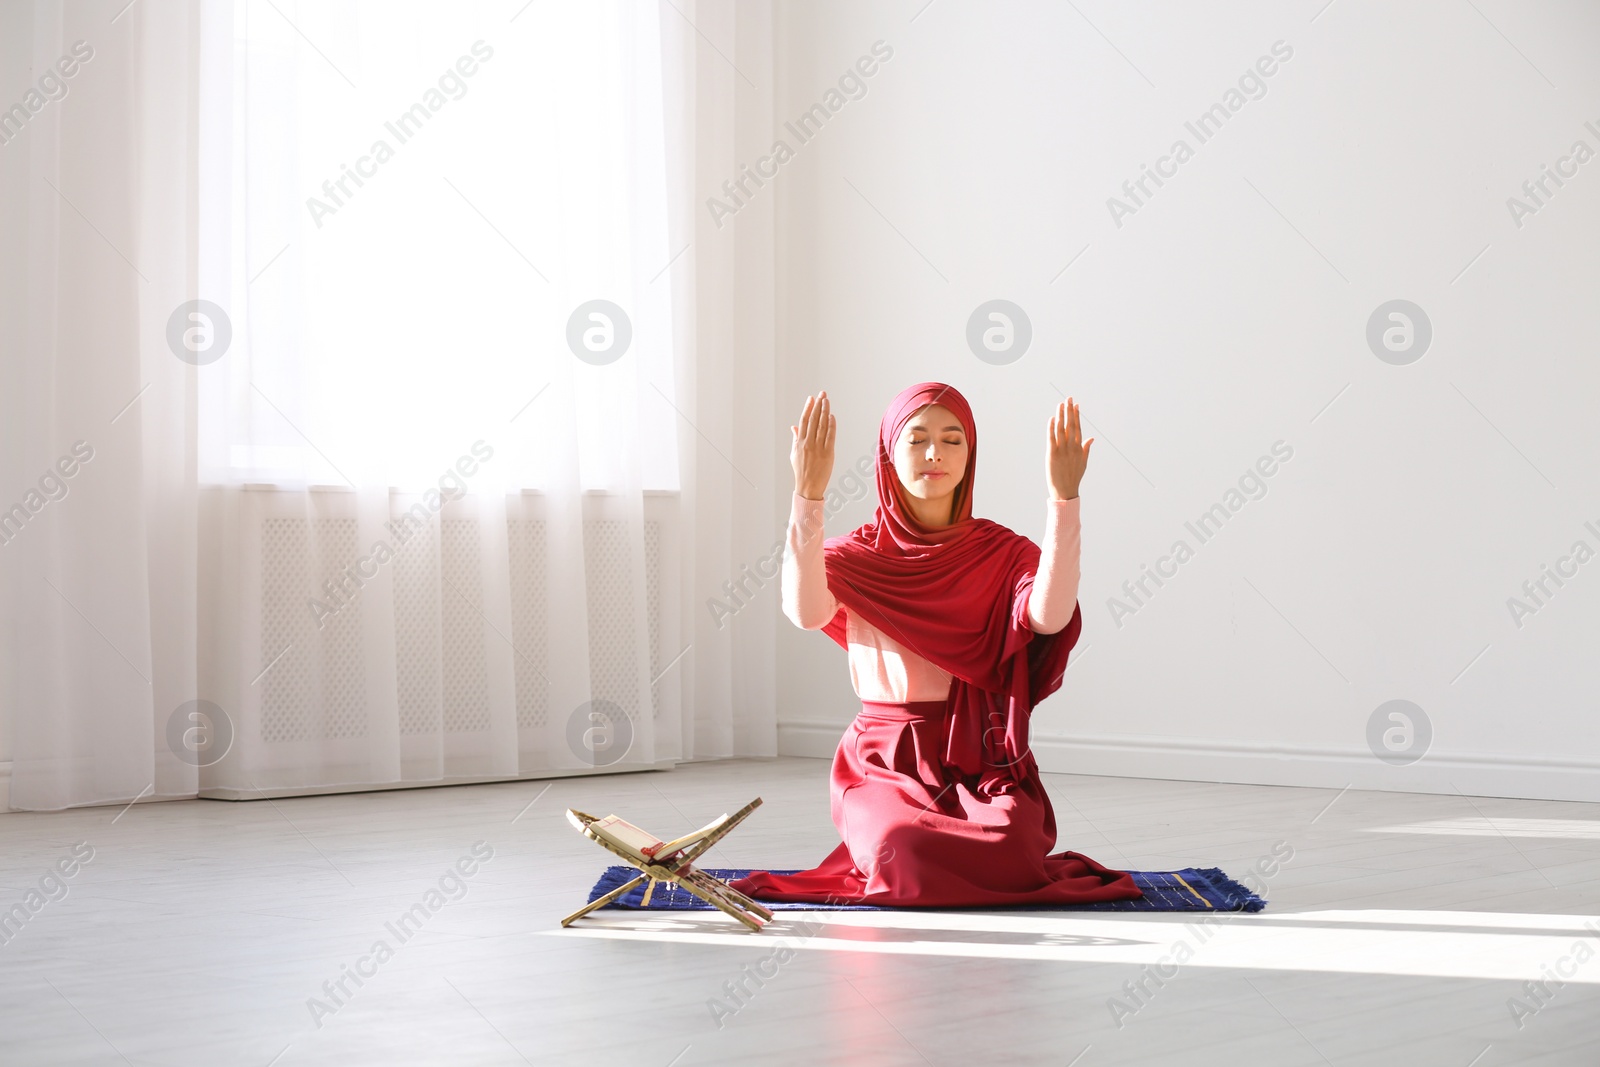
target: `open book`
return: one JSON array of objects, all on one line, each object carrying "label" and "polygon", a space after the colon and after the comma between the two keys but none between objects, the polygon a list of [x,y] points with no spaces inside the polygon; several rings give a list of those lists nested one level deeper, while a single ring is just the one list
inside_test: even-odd
[{"label": "open book", "polygon": [[663,841],[649,832],[615,815],[610,815],[588,823],[584,831],[645,861],[656,862],[705,839],[725,824],[730,816],[724,814],[705,826],[685,836],[668,841]]},{"label": "open book", "polygon": [[649,908],[652,891],[659,882],[673,884],[757,931],[774,916],[772,911],[705,871],[696,868],[692,862],[718,842],[763,802],[757,797],[732,815],[724,814],[694,832],[667,842],[614,814],[601,819],[570,807],[565,813],[569,821],[586,836],[639,869],[639,875],[595,898],[562,920],[563,928],[600,907],[608,906],[641,883],[647,883],[640,906]]}]

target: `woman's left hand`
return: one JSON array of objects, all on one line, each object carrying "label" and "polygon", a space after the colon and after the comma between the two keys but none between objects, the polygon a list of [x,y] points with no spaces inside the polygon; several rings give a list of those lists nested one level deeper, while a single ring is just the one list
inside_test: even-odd
[{"label": "woman's left hand", "polygon": [[1047,475],[1052,499],[1063,500],[1077,497],[1081,480],[1085,471],[1092,438],[1086,441],[1082,438],[1078,406],[1070,396],[1052,416],[1049,423],[1047,445]]}]

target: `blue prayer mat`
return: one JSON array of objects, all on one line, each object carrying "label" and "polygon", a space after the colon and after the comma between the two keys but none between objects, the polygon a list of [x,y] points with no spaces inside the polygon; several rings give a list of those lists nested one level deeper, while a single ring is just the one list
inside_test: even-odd
[{"label": "blue prayer mat", "polygon": [[[980,910],[1143,911],[1262,911],[1268,902],[1228,876],[1219,868],[1189,868],[1168,872],[1128,872],[1143,892],[1143,898],[1081,904],[984,905]],[[714,910],[712,906],[673,883],[656,883],[647,909],[654,910]],[[900,908],[863,904],[833,904],[755,900],[770,910],[905,910]],[[640,871],[626,865],[609,866],[589,893],[590,903],[639,875]],[[641,909],[647,881],[599,909],[614,908]],[[727,882],[749,875],[750,869],[702,868],[706,873]],[[775,874],[794,874],[794,870],[771,870]]]}]

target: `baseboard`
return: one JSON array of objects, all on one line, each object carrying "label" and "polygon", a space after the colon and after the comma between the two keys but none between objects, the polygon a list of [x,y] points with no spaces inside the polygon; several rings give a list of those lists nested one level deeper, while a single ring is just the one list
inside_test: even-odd
[{"label": "baseboard", "polygon": [[[266,788],[258,791],[223,788],[202,789],[197,798],[244,801],[256,799],[394,790],[556,778],[673,769],[679,760],[664,759],[650,763],[625,763],[599,771],[588,768],[549,770],[511,777],[501,776],[480,776],[451,778],[438,781]],[[9,798],[13,763],[0,761],[0,814],[11,814]]]},{"label": "baseboard", "polygon": [[[1039,732],[1032,737],[1032,748],[1042,771],[1120,777],[1342,789],[1347,786],[1364,790],[1589,802],[1600,802],[1600,760],[1492,756],[1434,751],[1409,766],[1394,766],[1378,760],[1366,748],[1216,741],[1196,738],[1096,735]],[[801,720],[778,723],[779,755],[832,758],[845,724]]]},{"label": "baseboard", "polygon": [[442,780],[339,784],[319,786],[285,786],[246,790],[230,787],[212,787],[199,790],[199,799],[243,801],[277,798],[385,791],[496,783],[670,770],[679,762],[670,758],[647,763],[621,762],[600,770],[588,768],[548,769],[520,775],[453,776]]},{"label": "baseboard", "polygon": [[780,756],[791,756],[829,758],[833,756],[847,724],[839,724],[809,721],[780,721],[777,725],[777,751]]}]

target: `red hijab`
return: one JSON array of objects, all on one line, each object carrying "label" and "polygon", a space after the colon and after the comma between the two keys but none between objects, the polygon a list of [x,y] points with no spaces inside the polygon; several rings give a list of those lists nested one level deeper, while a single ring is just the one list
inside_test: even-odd
[{"label": "red hijab", "polygon": [[[1055,635],[1035,634],[1028,622],[1027,607],[1042,549],[1026,537],[988,519],[972,518],[978,448],[975,422],[966,399],[950,385],[924,381],[902,391],[890,403],[881,420],[876,475],[878,503],[873,522],[823,541],[828,588],[843,605],[906,647],[953,675],[947,702],[945,764],[985,782],[1035,775],[1037,767],[1027,742],[1032,707],[1060,687],[1068,656],[1082,629],[1081,608],[1076,605],[1069,624]],[[935,403],[951,409],[964,425],[969,446],[966,471],[954,494],[954,523],[942,529],[928,529],[913,516],[893,461],[895,441],[917,411]],[[842,647],[848,647],[842,611],[823,628]]]}]

